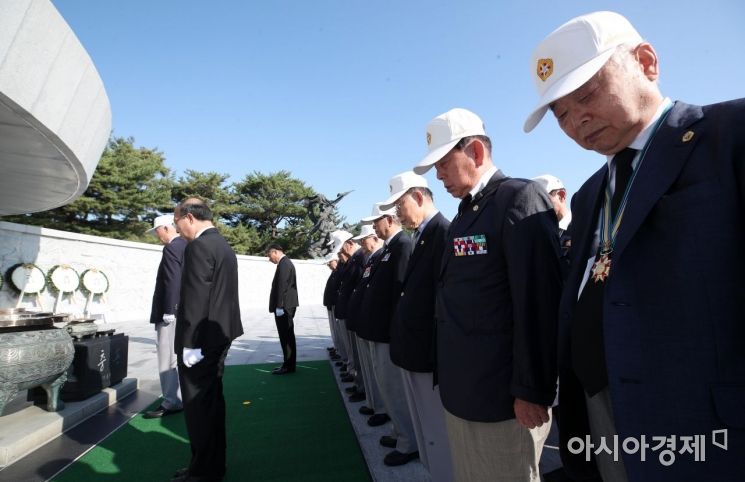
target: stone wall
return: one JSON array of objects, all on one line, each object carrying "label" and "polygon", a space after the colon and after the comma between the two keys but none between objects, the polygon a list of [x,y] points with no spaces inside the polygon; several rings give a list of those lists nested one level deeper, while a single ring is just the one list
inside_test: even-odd
[{"label": "stone wall", "polygon": [[[90,268],[98,268],[106,274],[110,284],[109,290],[103,299],[95,298],[90,311],[109,322],[149,319],[150,308],[157,270],[161,255],[162,246],[112,239],[4,222],[0,222],[0,271],[5,278],[8,268],[18,263],[34,263],[45,272],[57,264],[68,264],[80,273]],[[275,268],[265,257],[238,256],[240,296],[241,309],[266,309],[268,315],[268,299]],[[322,261],[292,260],[296,267],[300,305],[317,305],[322,303],[322,296],[329,271]],[[86,303],[85,295],[77,291],[72,298],[67,297],[62,300],[57,311],[61,312],[82,313]],[[0,308],[14,307],[18,300],[18,294],[11,289],[9,280],[5,279],[0,292]],[[40,297],[45,310],[51,310],[55,304],[56,298],[46,289]],[[26,295],[22,306],[36,306],[35,298]]]}]

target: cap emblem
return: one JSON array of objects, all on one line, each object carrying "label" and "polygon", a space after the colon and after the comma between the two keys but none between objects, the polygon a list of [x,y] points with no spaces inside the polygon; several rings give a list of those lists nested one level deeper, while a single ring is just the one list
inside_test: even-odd
[{"label": "cap emblem", "polygon": [[430,132],[427,132],[426,137],[428,147],[429,146],[431,145],[432,136]]},{"label": "cap emblem", "polygon": [[542,81],[546,81],[548,77],[552,76],[553,70],[553,60],[549,58],[545,59],[538,59],[537,66],[537,75]]}]

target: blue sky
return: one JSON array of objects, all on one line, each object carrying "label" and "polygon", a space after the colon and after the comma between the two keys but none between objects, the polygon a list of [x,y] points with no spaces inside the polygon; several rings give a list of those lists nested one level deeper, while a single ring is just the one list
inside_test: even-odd
[{"label": "blue sky", "polygon": [[[166,164],[179,175],[187,169],[227,173],[234,182],[254,171],[267,173],[285,169],[330,198],[343,191],[354,190],[338,207],[351,223],[369,214],[372,204],[387,197],[388,178],[410,168],[426,153],[425,127],[430,118],[454,107],[466,107],[481,116],[494,143],[494,163],[509,176],[530,177],[548,172],[562,178],[571,196],[604,161],[602,156],[582,150],[561,133],[554,119],[548,116],[530,135],[522,133],[522,124],[537,99],[530,75],[532,50],[543,37],[571,17],[597,10],[613,10],[625,15],[657,50],[661,64],[661,89],[666,96],[700,105],[744,96],[745,72],[742,49],[745,44],[745,3],[739,0],[527,1],[358,1],[126,0],[52,0],[91,56],[105,84],[112,105],[114,135],[135,138],[137,146],[156,147],[166,155]],[[450,218],[458,206],[430,171],[427,176],[440,209]]]}]

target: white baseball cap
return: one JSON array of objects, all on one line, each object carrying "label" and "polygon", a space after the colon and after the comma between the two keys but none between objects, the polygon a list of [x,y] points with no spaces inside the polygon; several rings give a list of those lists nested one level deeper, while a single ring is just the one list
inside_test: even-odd
[{"label": "white baseball cap", "polygon": [[382,207],[387,208],[394,204],[397,200],[403,196],[409,189],[417,187],[429,188],[426,178],[411,171],[407,171],[392,177],[389,182],[390,196],[389,198],[381,203]]},{"label": "white baseball cap", "polygon": [[171,214],[166,214],[155,217],[153,224],[153,227],[147,230],[146,233],[149,234],[154,233],[157,228],[163,226],[174,226],[174,216]]},{"label": "white baseball cap", "polygon": [[382,205],[384,203],[375,203],[373,206],[371,216],[366,217],[361,219],[362,224],[370,224],[386,215],[395,216],[395,207],[389,207],[388,209],[384,209]]},{"label": "white baseball cap", "polygon": [[623,44],[640,44],[643,39],[626,18],[615,12],[599,11],[571,19],[547,36],[534,51],[531,64],[531,74],[540,99],[537,105],[526,120],[523,128],[525,132],[530,132],[542,119],[550,104],[580,87],[601,69],[618,47]]},{"label": "white baseball cap", "polygon": [[363,224],[361,228],[361,230],[360,234],[352,238],[353,240],[358,241],[359,241],[369,236],[376,235],[376,234],[372,225],[373,224]]},{"label": "white baseball cap", "polygon": [[532,178],[532,180],[542,185],[545,189],[548,194],[554,190],[565,189],[564,185],[560,179],[552,175],[548,174],[545,174]]},{"label": "white baseball cap", "polygon": [[331,240],[327,244],[327,246],[331,246],[335,244],[342,244],[349,239],[353,237],[353,235],[347,231],[341,230],[337,230],[330,233]]},{"label": "white baseball cap", "polygon": [[484,125],[481,119],[471,111],[460,108],[455,108],[432,119],[427,126],[426,137],[429,152],[413,169],[414,173],[421,175],[427,172],[433,165],[444,157],[462,138],[477,135],[486,135]]},{"label": "white baseball cap", "polygon": [[327,244],[327,246],[332,246],[330,253],[337,253],[345,242],[352,239],[353,235],[347,231],[341,230],[336,230],[331,233],[331,240]]}]

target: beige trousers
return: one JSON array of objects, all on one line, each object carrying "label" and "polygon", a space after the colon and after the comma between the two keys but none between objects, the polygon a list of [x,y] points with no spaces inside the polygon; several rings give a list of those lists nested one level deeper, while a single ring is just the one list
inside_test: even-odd
[{"label": "beige trousers", "polygon": [[445,417],[455,477],[456,482],[540,482],[538,466],[544,443],[550,432],[551,420],[538,428],[528,429],[519,424],[516,419],[493,423],[473,422],[462,419],[451,414],[445,410]]}]

